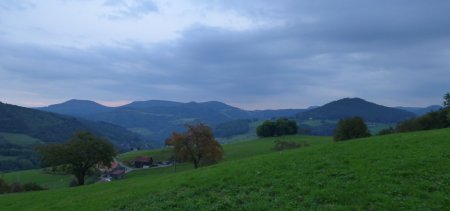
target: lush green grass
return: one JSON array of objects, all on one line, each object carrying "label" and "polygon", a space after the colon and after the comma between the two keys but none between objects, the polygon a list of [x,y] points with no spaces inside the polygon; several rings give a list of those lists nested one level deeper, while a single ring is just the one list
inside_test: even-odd
[{"label": "lush green grass", "polygon": [[5,133],[1,132],[0,135],[1,136],[10,143],[26,147],[31,146],[36,144],[41,143],[41,140],[34,138],[24,134]]},{"label": "lush green grass", "polygon": [[[224,161],[234,160],[266,154],[275,152],[272,150],[275,140],[281,140],[297,142],[306,142],[312,145],[323,144],[331,141],[331,137],[309,136],[301,136],[291,135],[293,136],[288,136],[258,139],[242,142],[223,145],[224,151]],[[174,166],[162,168],[140,169],[129,174],[125,177],[133,177],[136,175],[161,175],[190,170],[194,170],[193,164],[189,163],[177,164],[176,170]],[[137,156],[145,155],[148,156],[156,157],[156,160],[165,160],[173,154],[172,150],[168,148],[160,150],[137,151],[120,154],[119,159],[123,161],[128,161],[133,160]]]},{"label": "lush green grass", "polygon": [[129,162],[133,161],[136,157],[141,156],[150,156],[155,162],[160,161],[165,161],[169,159],[173,154],[173,151],[169,148],[162,148],[164,149],[146,150],[136,151],[132,151],[125,153],[119,155],[118,158],[122,161],[129,161]]},{"label": "lush green grass", "polygon": [[35,169],[31,170],[27,170],[7,173],[1,174],[1,176],[8,182],[18,182],[22,184],[27,183],[33,182],[46,188],[51,189],[67,187],[69,186],[69,182],[74,178],[72,175],[59,175],[49,174],[45,172],[41,169]]},{"label": "lush green grass", "polygon": [[[253,140],[237,142],[223,145],[224,151],[224,156],[225,160],[234,159],[240,159],[240,158],[264,154],[273,152],[272,148],[275,140],[284,140],[298,142],[307,142],[312,145],[323,143],[331,141],[331,137],[309,136],[303,136],[291,135],[293,136],[274,137],[270,138],[254,139]],[[164,149],[133,151],[121,154],[117,157],[123,161],[130,161],[134,160],[137,156],[151,156],[154,160],[159,161],[164,161],[169,159],[173,154],[172,148],[164,148]]]},{"label": "lush green grass", "polygon": [[376,123],[372,123],[368,122],[370,123],[366,123],[371,134],[374,135],[378,134],[381,130],[386,129],[388,129],[390,127],[395,127],[395,124]]},{"label": "lush green grass", "polygon": [[306,142],[310,145],[314,145],[326,143],[331,141],[331,137],[311,136],[303,136],[291,135],[293,136],[274,137],[257,139],[249,141],[232,143],[223,145],[224,151],[224,160],[233,160],[265,154],[274,152],[272,149],[276,140],[290,141],[297,142]]},{"label": "lush green grass", "polygon": [[251,140],[257,138],[256,131],[257,126],[258,126],[264,122],[265,121],[254,121],[249,123],[249,130],[247,133],[234,136],[233,136],[229,138],[218,138],[218,141],[221,143],[232,143]]},{"label": "lush green grass", "polygon": [[[304,210],[446,210],[450,205],[450,129],[380,136],[344,142],[319,144],[305,148],[245,157],[245,152],[240,152],[218,165],[180,173],[151,175],[151,171],[138,172],[130,178],[115,182],[75,188],[68,188],[37,192],[0,196],[0,207],[4,210],[179,210],[284,210],[289,209]],[[242,146],[243,150],[251,148]]]}]

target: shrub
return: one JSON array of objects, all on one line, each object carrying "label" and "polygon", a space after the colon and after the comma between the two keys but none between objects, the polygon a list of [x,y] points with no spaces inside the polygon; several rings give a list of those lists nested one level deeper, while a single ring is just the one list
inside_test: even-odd
[{"label": "shrub", "polygon": [[25,183],[23,186],[24,191],[36,191],[45,190],[47,189],[43,187],[38,185],[39,184],[33,183]]},{"label": "shrub", "polygon": [[366,137],[370,136],[370,133],[364,121],[361,117],[352,117],[354,118],[349,118],[340,120],[334,132],[334,140],[337,141],[341,141],[358,138]]},{"label": "shrub", "polygon": [[0,178],[0,194],[13,193],[29,191],[33,191],[44,190],[46,189],[34,183],[27,183],[23,185],[19,183],[15,182],[11,184],[9,184],[2,178]]},{"label": "shrub", "polygon": [[74,187],[79,186],[79,184],[76,178],[75,178],[71,180],[69,184],[69,187]]},{"label": "shrub", "polygon": [[439,111],[431,112],[420,117],[415,118],[408,120],[405,121],[398,124],[397,125],[395,129],[396,132],[409,132],[414,131],[427,130],[445,128],[450,126],[450,110],[449,108],[445,108],[440,110]]},{"label": "shrub", "polygon": [[9,193],[11,189],[10,185],[2,178],[0,178],[0,194]]},{"label": "shrub", "polygon": [[379,131],[377,135],[386,135],[390,134],[395,133],[395,130],[391,127],[384,129],[380,131]]},{"label": "shrub", "polygon": [[281,118],[275,121],[271,121],[267,120],[257,127],[257,135],[260,137],[269,137],[287,135],[297,134],[298,132],[298,127],[296,121],[292,120],[289,120],[285,118]]},{"label": "shrub", "polygon": [[305,142],[301,142],[297,143],[298,142],[288,141],[276,140],[275,143],[275,147],[274,145],[273,150],[278,151],[303,147],[305,147],[309,146],[309,144]]}]

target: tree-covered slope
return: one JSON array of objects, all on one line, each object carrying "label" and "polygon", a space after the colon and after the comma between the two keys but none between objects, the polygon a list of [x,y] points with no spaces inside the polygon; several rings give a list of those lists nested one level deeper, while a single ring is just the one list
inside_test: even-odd
[{"label": "tree-covered slope", "polygon": [[66,116],[61,115],[18,106],[0,103],[0,132],[23,134],[40,139],[43,142],[62,142],[68,140],[76,131],[90,131],[100,136],[107,138],[118,147],[125,148],[132,146],[145,144],[139,136],[119,126],[100,122],[94,122],[86,120],[81,120],[74,117]]},{"label": "tree-covered slope", "polygon": [[133,177],[119,181],[106,184],[99,184],[83,187],[19,194],[3,195],[0,199],[0,205],[5,210],[34,210],[51,209],[78,210],[82,209],[93,210],[259,210],[282,210],[293,209],[308,210],[312,209],[327,210],[444,210],[449,207],[450,201],[450,129],[398,134],[361,139],[337,143],[331,143],[235,160],[226,161],[214,166],[186,172],[157,175],[151,174],[152,170],[142,171]]},{"label": "tree-covered slope", "polygon": [[58,104],[51,105],[46,107],[36,108],[44,111],[48,111],[60,114],[62,114],[87,118],[94,113],[107,111],[111,109],[110,107],[107,107],[92,101],[86,100],[79,100],[73,99],[66,102]]},{"label": "tree-covered slope", "polygon": [[359,98],[345,98],[340,100],[334,101],[320,107],[303,112],[298,115],[299,118],[304,120],[309,119],[334,120],[338,120],[351,117],[357,116],[361,117],[366,121],[370,122],[387,123],[394,123],[411,118],[415,117],[415,114],[404,110],[384,106],[369,102]]},{"label": "tree-covered slope", "polygon": [[[255,111],[248,111],[228,105],[224,103],[215,101],[203,102],[190,102],[186,103],[158,100],[138,101],[125,105],[117,107],[106,107],[98,104],[92,101],[80,100],[71,100],[60,104],[52,105],[38,109],[62,114],[85,118],[95,121],[101,121],[116,124],[147,136],[153,139],[158,140],[160,144],[174,131],[184,131],[186,123],[205,123],[219,133],[216,136],[225,137],[229,137],[234,135],[247,133],[249,129],[249,124],[242,124],[248,120],[263,119],[268,119],[278,117],[291,117],[303,111],[302,109],[259,110]],[[236,122],[240,123],[237,126],[231,127]]]},{"label": "tree-covered slope", "polygon": [[437,111],[443,107],[439,105],[430,105],[432,106],[422,107],[404,107],[398,106],[400,107],[394,107],[396,108],[411,112],[419,116],[422,115],[426,114],[430,112]]}]

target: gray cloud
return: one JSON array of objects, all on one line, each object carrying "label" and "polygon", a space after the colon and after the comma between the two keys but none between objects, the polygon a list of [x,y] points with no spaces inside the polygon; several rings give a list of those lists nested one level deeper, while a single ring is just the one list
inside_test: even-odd
[{"label": "gray cloud", "polygon": [[[97,100],[131,100],[162,99],[186,101],[219,100],[247,108],[305,107],[309,105],[319,105],[339,98],[357,96],[388,105],[402,105],[413,106],[439,103],[443,93],[450,90],[449,63],[450,49],[450,15],[445,9],[450,5],[447,1],[434,2],[412,1],[394,3],[387,1],[372,3],[359,1],[331,2],[317,1],[311,2],[297,1],[257,4],[253,1],[226,3],[213,4],[204,2],[206,8],[237,11],[255,19],[268,18],[283,20],[281,24],[239,31],[195,25],[181,33],[181,38],[170,42],[151,44],[133,41],[112,45],[93,46],[83,49],[8,43],[0,40],[0,68],[2,89],[8,86],[23,92],[36,92],[40,95],[27,94],[29,98],[59,99],[82,98]],[[120,8],[132,8],[121,1],[108,1],[108,5]]]},{"label": "gray cloud", "polygon": [[106,0],[103,5],[114,8],[114,13],[108,16],[108,18],[115,20],[126,19],[133,19],[140,18],[145,15],[149,13],[158,11],[158,8],[156,4],[151,0],[134,0],[130,1],[122,0]]},{"label": "gray cloud", "polygon": [[0,10],[12,11],[23,10],[29,9],[35,7],[35,6],[32,2],[27,0],[15,1],[4,0],[0,0]]}]

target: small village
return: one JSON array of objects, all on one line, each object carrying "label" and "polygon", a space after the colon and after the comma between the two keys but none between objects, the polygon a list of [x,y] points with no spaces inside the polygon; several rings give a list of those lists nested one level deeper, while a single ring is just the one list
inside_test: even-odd
[{"label": "small village", "polygon": [[143,169],[156,168],[168,167],[173,165],[175,163],[172,161],[162,161],[154,162],[153,158],[149,156],[138,156],[132,161],[128,165],[116,159],[111,163],[110,167],[102,165],[97,165],[97,169],[101,172],[101,176],[97,182],[99,183],[106,182],[110,182],[114,180],[123,179],[124,175],[132,171]]}]

